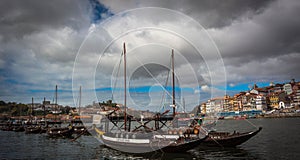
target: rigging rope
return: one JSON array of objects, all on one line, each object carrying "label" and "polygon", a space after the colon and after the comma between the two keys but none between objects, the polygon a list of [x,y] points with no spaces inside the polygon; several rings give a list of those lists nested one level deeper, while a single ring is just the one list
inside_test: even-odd
[{"label": "rigging rope", "polygon": [[[165,99],[165,91],[166,93],[165,89],[162,95],[161,104],[160,103],[161,108],[159,110],[163,107],[164,107],[163,102]],[[168,70],[168,72],[166,82],[164,88],[166,88],[168,84],[170,74],[170,70]],[[169,67],[171,64],[171,57],[170,60],[169,65],[170,63]]]},{"label": "rigging rope", "polygon": [[[161,84],[154,76],[148,69],[149,68],[147,68],[143,65],[142,67],[146,70],[151,77],[157,82],[155,83],[158,83],[160,87],[162,87],[165,92],[166,90]],[[137,61],[141,64],[142,64],[141,61],[140,61],[135,57]],[[171,94],[167,92],[165,93],[168,93],[169,96],[171,96]]]},{"label": "rigging rope", "polygon": [[258,128],[256,125],[249,121],[250,120],[245,119],[248,123],[252,125],[253,127]]},{"label": "rigging rope", "polygon": [[[116,77],[118,77],[119,75],[121,63],[122,62],[123,50],[120,57],[120,60],[118,66],[117,73]],[[112,92],[112,102],[114,99],[113,95],[117,82],[117,78],[116,78],[114,84]]]}]

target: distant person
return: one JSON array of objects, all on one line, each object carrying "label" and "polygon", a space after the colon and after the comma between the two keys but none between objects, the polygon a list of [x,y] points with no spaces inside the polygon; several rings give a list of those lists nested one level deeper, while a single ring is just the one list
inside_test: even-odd
[{"label": "distant person", "polygon": [[203,120],[202,122],[202,118],[201,117],[198,121],[198,123],[201,127]]}]

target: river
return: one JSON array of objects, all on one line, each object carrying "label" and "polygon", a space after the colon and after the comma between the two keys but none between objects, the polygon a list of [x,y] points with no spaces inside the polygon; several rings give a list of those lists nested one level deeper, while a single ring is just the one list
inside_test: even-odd
[{"label": "river", "polygon": [[185,153],[157,153],[138,155],[126,154],[101,146],[97,140],[91,136],[82,136],[74,142],[72,142],[68,139],[50,139],[44,134],[26,134],[23,132],[14,132],[0,131],[0,158],[3,159],[299,159],[300,155],[299,149],[300,147],[300,118],[281,118],[277,119],[261,119],[239,120],[221,120],[217,122],[217,129],[224,131],[244,131],[255,130],[255,127],[263,126],[263,130],[254,137],[245,143],[234,148],[213,148],[205,149],[197,148]]}]

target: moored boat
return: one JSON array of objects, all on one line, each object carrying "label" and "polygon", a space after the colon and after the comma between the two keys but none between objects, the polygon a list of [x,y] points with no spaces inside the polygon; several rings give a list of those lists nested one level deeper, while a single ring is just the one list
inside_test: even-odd
[{"label": "moored boat", "polygon": [[143,153],[156,152],[158,151],[163,152],[185,152],[194,148],[204,141],[208,136],[200,138],[195,136],[188,138],[181,135],[170,134],[144,133],[139,133],[126,132],[118,134],[102,134],[101,138],[104,144],[109,147],[123,152],[134,153]]},{"label": "moored boat", "polygon": [[[55,118],[54,121],[50,122],[51,121],[47,122],[48,129],[47,132],[48,137],[53,138],[73,138],[72,135],[74,130],[73,129],[72,125],[70,123],[68,127],[61,127],[61,123],[63,122],[57,120],[56,118],[56,114],[54,114]],[[57,111],[57,86],[56,84],[55,93],[55,111]],[[50,127],[49,127],[49,124],[51,124],[54,126]]]},{"label": "moored boat", "polygon": [[48,136],[51,138],[73,138],[72,136],[73,132],[73,128],[71,127],[59,127],[57,128],[53,127],[55,128],[50,128],[47,132]]},{"label": "moored boat", "polygon": [[[134,117],[127,113],[126,96],[126,55],[125,42],[124,44],[123,49],[124,65],[124,105],[121,110],[121,108],[117,108],[110,112],[106,112],[101,115],[104,119],[94,118],[95,119],[99,119],[97,124],[105,124],[104,125],[104,131],[101,130],[95,125],[96,138],[100,140],[103,144],[111,148],[119,150],[123,152],[136,153],[143,153],[159,151],[168,152],[184,152],[191,149],[195,147],[205,139],[206,135],[199,134],[199,130],[196,128],[188,126],[179,129],[167,125],[172,123],[176,114],[175,110],[176,106],[175,99],[175,89],[174,66],[174,52],[172,49],[172,78],[173,84],[172,99],[172,103],[170,106],[173,110],[172,115],[167,113],[170,111],[168,110],[162,113],[157,113],[152,117],[141,115],[140,114],[141,118]],[[153,126],[146,126],[152,122]],[[109,124],[113,124],[113,127],[109,128]],[[135,129],[131,130],[131,127],[135,127]],[[135,122],[134,126],[130,123]],[[100,115],[95,116],[99,117]],[[101,126],[103,129],[103,125]]]},{"label": "moored boat", "polygon": [[38,134],[42,132],[42,127],[40,125],[36,125],[34,126],[29,126],[25,127],[25,133],[28,134]]},{"label": "moored boat", "polygon": [[247,141],[254,136],[259,133],[262,129],[262,127],[260,127],[255,131],[245,132],[241,133],[234,131],[233,133],[227,132],[222,132],[212,131],[208,133],[208,138],[207,138],[201,143],[199,143],[199,146],[206,147],[204,146],[215,147],[234,147],[243,143]]}]

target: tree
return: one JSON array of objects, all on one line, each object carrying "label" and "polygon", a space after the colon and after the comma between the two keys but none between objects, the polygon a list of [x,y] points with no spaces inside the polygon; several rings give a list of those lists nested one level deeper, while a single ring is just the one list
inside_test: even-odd
[{"label": "tree", "polygon": [[0,101],[0,106],[5,106],[7,104],[3,101]]}]

